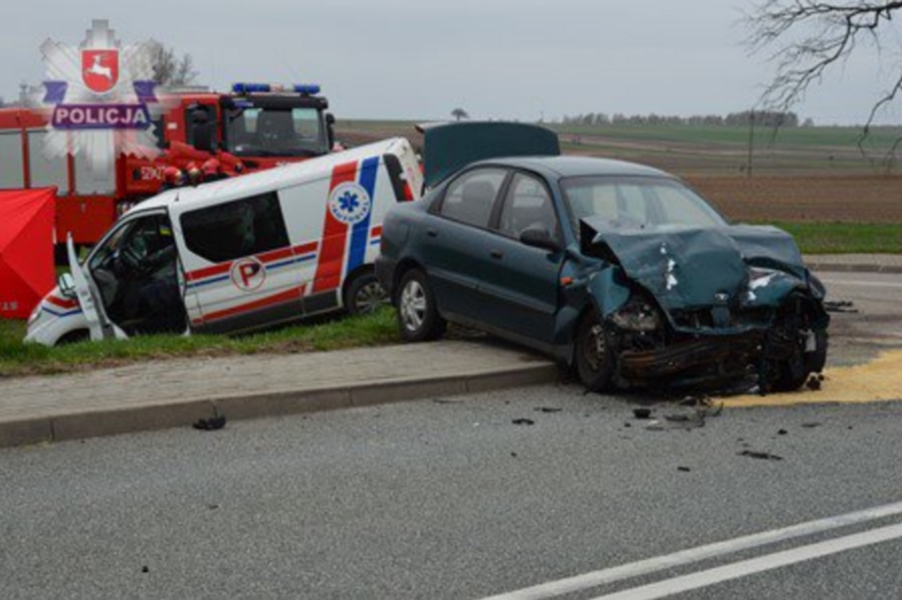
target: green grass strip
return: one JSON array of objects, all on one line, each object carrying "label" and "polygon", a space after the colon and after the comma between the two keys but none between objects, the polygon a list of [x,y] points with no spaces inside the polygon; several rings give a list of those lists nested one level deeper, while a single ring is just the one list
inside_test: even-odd
[{"label": "green grass strip", "polygon": [[270,353],[283,353],[321,351],[392,344],[401,342],[393,308],[386,307],[373,314],[310,324],[295,325],[246,336],[202,335],[187,336],[169,335],[138,336],[128,340],[105,340],[98,342],[84,342],[55,348],[21,343],[25,333],[25,324],[20,321],[0,321],[0,377],[6,376],[70,372],[92,367],[132,363],[148,360],[180,357]]},{"label": "green grass strip", "polygon": [[868,254],[881,253],[898,254],[902,253],[902,225],[888,224],[811,223],[785,222],[773,222],[772,224],[792,234],[804,254]]}]

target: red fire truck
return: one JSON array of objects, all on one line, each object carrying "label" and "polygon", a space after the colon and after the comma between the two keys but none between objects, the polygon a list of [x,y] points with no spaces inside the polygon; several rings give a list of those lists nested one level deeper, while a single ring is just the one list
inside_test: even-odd
[{"label": "red fire truck", "polygon": [[334,117],[327,112],[328,102],[316,85],[277,86],[268,84],[239,83],[228,93],[193,91],[177,93],[178,105],[154,121],[156,142],[162,153],[154,161],[121,154],[106,172],[89,171],[84,157],[78,155],[48,160],[43,153],[43,140],[47,133],[47,120],[40,110],[17,108],[0,109],[0,189],[57,188],[56,233],[58,242],[63,243],[70,231],[76,244],[90,245],[97,242],[119,215],[134,204],[156,194],[163,182],[164,169],[171,165],[184,169],[189,162],[201,163],[209,158],[219,158],[226,169],[240,161],[244,171],[251,172],[330,153],[334,144]]}]

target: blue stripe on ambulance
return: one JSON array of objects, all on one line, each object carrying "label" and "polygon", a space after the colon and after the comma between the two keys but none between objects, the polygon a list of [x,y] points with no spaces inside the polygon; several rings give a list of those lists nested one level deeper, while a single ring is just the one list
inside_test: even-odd
[{"label": "blue stripe on ambulance", "polygon": [[359,183],[366,191],[370,198],[370,210],[362,221],[354,225],[352,230],[347,272],[348,274],[364,263],[370,228],[371,217],[375,198],[374,193],[380,158],[375,156],[363,161],[360,168]]},{"label": "blue stripe on ambulance", "polygon": [[58,312],[43,306],[42,310],[54,316],[62,318],[82,313],[83,312],[81,308],[78,308],[71,310],[63,312]]}]

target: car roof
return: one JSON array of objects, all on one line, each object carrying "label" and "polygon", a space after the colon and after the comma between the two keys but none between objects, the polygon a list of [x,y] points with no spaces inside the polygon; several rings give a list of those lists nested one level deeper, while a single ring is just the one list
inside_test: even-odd
[{"label": "car roof", "polygon": [[638,176],[676,178],[675,176],[664,171],[632,162],[601,158],[578,156],[539,156],[535,157],[514,157],[486,160],[473,164],[477,165],[502,164],[508,166],[541,172],[548,176],[563,177],[598,176]]}]

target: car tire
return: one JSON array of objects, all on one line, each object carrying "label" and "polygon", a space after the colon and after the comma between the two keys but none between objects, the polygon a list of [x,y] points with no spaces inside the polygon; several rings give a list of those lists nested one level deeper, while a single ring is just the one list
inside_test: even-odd
[{"label": "car tire", "polygon": [[365,271],[356,276],[347,286],[344,297],[345,308],[351,315],[368,314],[373,313],[388,302],[388,295],[372,271]]},{"label": "car tire", "polygon": [[615,361],[611,344],[611,337],[605,326],[600,320],[596,312],[592,311],[581,321],[576,335],[575,352],[575,361],[577,374],[580,380],[587,389],[597,392],[610,388],[614,371]]},{"label": "car tire", "polygon": [[405,273],[401,279],[398,289],[397,304],[397,316],[403,339],[409,342],[417,342],[437,339],[442,336],[446,327],[446,321],[439,315],[434,297],[428,283],[425,273],[417,268]]},{"label": "car tire", "polygon": [[827,333],[823,330],[814,331],[816,345],[814,352],[804,353],[804,342],[800,341],[792,356],[776,365],[776,372],[772,384],[772,392],[788,392],[797,390],[805,384],[812,372],[820,372],[823,368],[826,359],[827,345]]},{"label": "car tire", "polygon": [[88,341],[91,339],[89,330],[83,329],[79,329],[68,332],[56,341],[55,346],[61,346],[74,344]]}]

